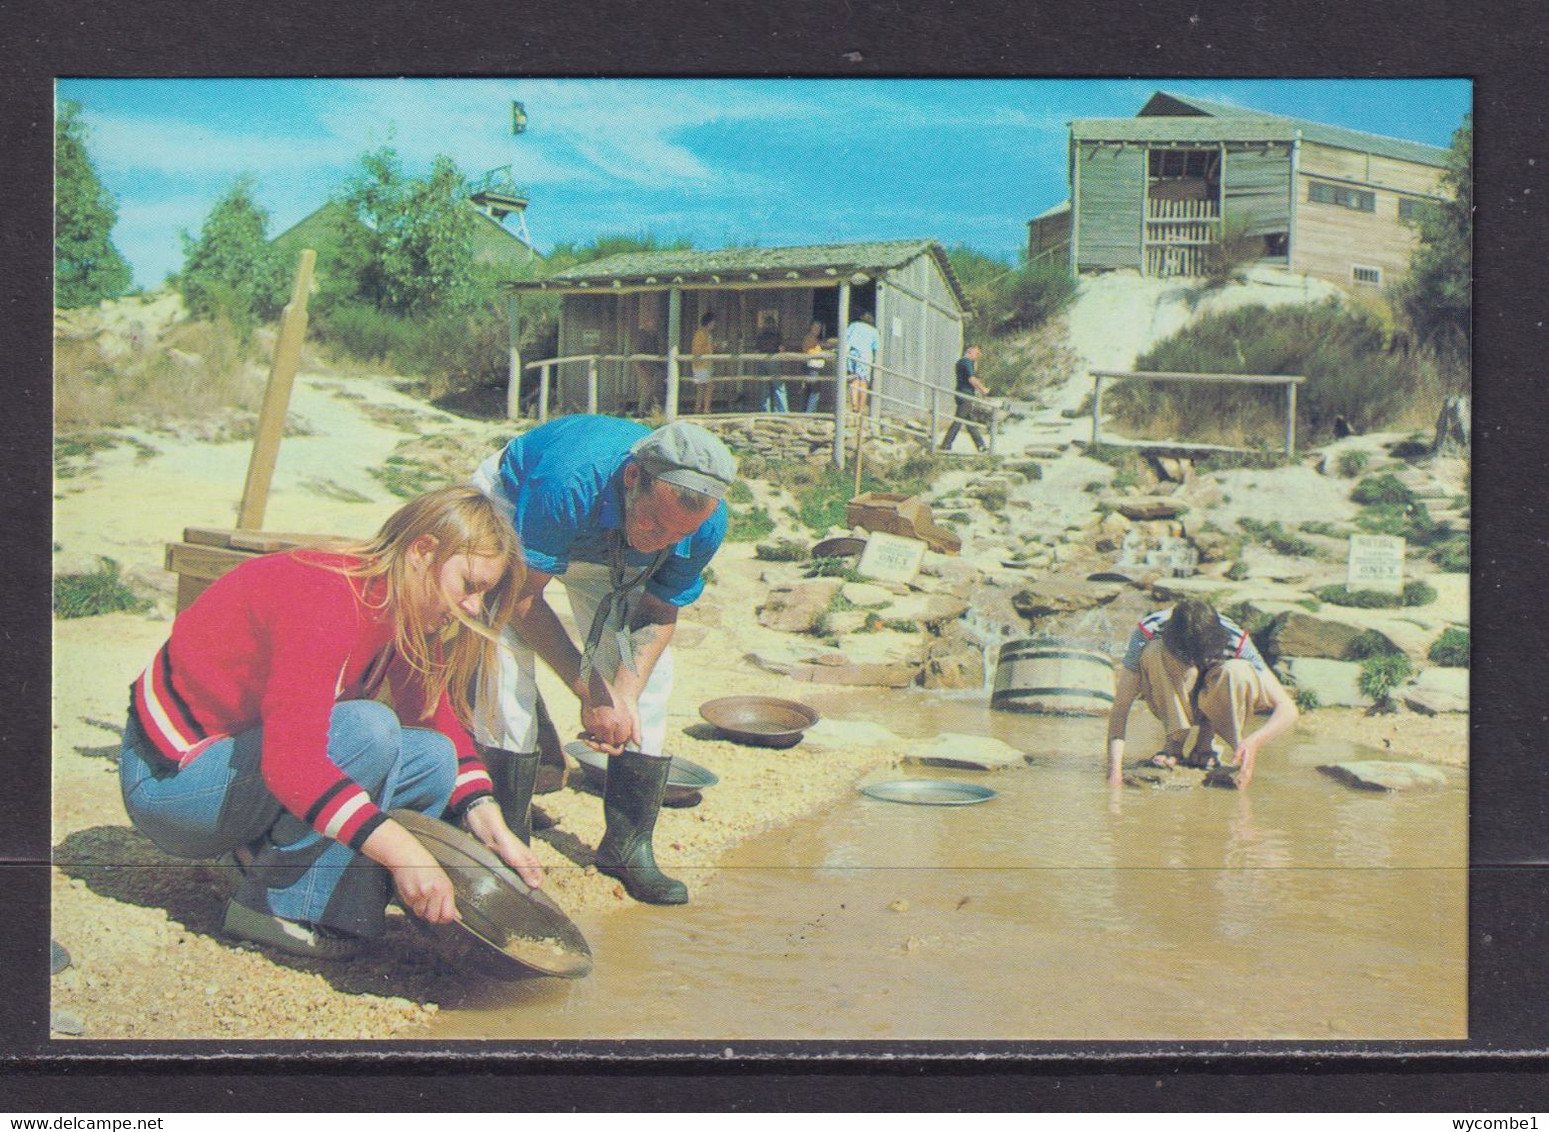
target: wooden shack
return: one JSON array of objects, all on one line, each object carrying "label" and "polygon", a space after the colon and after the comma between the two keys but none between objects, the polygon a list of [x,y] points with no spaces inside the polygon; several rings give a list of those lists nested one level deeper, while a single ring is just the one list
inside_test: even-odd
[{"label": "wooden shack", "polygon": [[[694,395],[688,380],[693,337],[705,311],[715,312],[712,412],[757,411],[770,380],[779,379],[790,393],[789,411],[804,411],[808,389],[819,395],[813,411],[832,412],[834,394],[834,341],[861,311],[873,314],[881,342],[871,411],[889,416],[930,413],[932,405],[950,412],[954,364],[962,349],[966,299],[940,242],[926,239],[792,247],[661,251],[618,254],[538,280],[514,280],[508,285],[517,296],[542,291],[560,294],[558,360],[514,358],[511,371],[530,388],[541,371],[549,373],[547,412],[644,413],[659,407],[670,417],[693,409]],[[819,323],[827,352],[822,370],[812,370],[799,354],[812,323]],[[669,382],[670,368],[677,367],[682,380]],[[669,405],[668,388],[678,391]]]},{"label": "wooden shack", "polygon": [[1131,267],[1151,276],[1201,275],[1223,232],[1257,242],[1258,260],[1353,287],[1387,287],[1406,271],[1418,237],[1412,222],[1427,202],[1440,199],[1446,149],[1158,91],[1132,119],[1077,119],[1070,124],[1070,261],[1075,272]]}]

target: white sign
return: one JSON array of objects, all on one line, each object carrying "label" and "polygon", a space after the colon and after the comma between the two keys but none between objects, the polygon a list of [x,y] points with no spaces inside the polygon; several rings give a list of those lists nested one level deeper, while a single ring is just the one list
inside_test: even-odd
[{"label": "white sign", "polygon": [[1347,588],[1352,591],[1361,589],[1392,593],[1403,593],[1406,540],[1397,536],[1351,535],[1348,562]]},{"label": "white sign", "polygon": [[863,576],[878,580],[906,583],[913,579],[919,570],[927,545],[924,541],[883,532],[872,532],[857,564],[857,571]]}]

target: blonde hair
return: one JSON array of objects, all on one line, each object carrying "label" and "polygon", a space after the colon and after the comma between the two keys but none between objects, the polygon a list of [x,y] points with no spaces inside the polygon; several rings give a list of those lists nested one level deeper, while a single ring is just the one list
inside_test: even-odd
[{"label": "blonde hair", "polygon": [[[411,500],[388,518],[372,540],[317,548],[360,560],[335,569],[360,583],[361,598],[371,604],[371,583],[380,578],[386,587],[375,606],[392,612],[395,648],[424,681],[426,719],[446,692],[458,717],[468,724],[472,716],[470,697],[476,680],[494,682],[499,633],[511,618],[525,572],[520,543],[510,523],[490,499],[471,486],[457,486],[430,492]],[[447,561],[458,554],[504,558],[506,564],[499,581],[484,594],[481,621],[468,616],[454,599],[450,611],[458,624],[439,636],[422,620],[419,603],[413,599],[408,557],[411,546],[426,534],[436,541],[425,579],[432,585]]]}]

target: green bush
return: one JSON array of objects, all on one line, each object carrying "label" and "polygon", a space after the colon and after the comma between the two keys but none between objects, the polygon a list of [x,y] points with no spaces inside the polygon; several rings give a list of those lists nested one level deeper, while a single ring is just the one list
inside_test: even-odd
[{"label": "green bush", "polygon": [[828,577],[839,577],[846,581],[863,582],[867,580],[848,559],[833,557],[819,557],[811,560],[804,572],[807,578]]},{"label": "green bush", "polygon": [[728,504],[745,504],[754,502],[754,496],[750,487],[742,480],[736,480],[727,491],[726,498]]},{"label": "green bush", "polygon": [[1338,606],[1362,608],[1390,608],[1423,606],[1435,602],[1437,595],[1434,587],[1421,580],[1413,580],[1405,584],[1401,595],[1371,590],[1350,590],[1343,584],[1329,585],[1316,590],[1315,594],[1319,600]]},{"label": "green bush", "polygon": [[[1249,306],[1201,318],[1136,359],[1134,369],[1145,371],[1303,375],[1306,379],[1298,395],[1298,433],[1314,442],[1332,438],[1336,417],[1355,422],[1370,430],[1394,420],[1410,401],[1415,379],[1401,357],[1391,352],[1388,333],[1372,315],[1347,309],[1333,300],[1319,304],[1277,307]],[[1269,431],[1283,418],[1284,391],[1274,386],[1244,389],[1219,386],[1129,382],[1116,386],[1110,408],[1125,427],[1142,427],[1157,420],[1191,422],[1198,434],[1239,424]]]},{"label": "green bush", "polygon": [[1471,554],[1469,537],[1455,534],[1442,541],[1431,550],[1429,558],[1443,570],[1455,573],[1468,573],[1471,568]]},{"label": "green bush", "polygon": [[1470,667],[1470,631],[1449,626],[1429,648],[1428,657],[1433,663],[1448,667]]},{"label": "green bush", "polygon": [[809,555],[809,548],[805,543],[795,540],[782,538],[768,543],[759,543],[755,549],[755,557],[761,561],[784,562],[792,562],[805,561]]},{"label": "green bush", "polygon": [[1392,644],[1385,635],[1375,630],[1366,630],[1355,637],[1346,648],[1344,654],[1344,660],[1358,661],[1378,656],[1388,655],[1402,651]]},{"label": "green bush", "polygon": [[1245,562],[1238,560],[1225,572],[1224,577],[1229,580],[1234,581],[1241,581],[1247,579],[1250,573],[1248,566]]},{"label": "green bush", "polygon": [[1350,497],[1353,502],[1364,505],[1394,506],[1406,507],[1414,503],[1416,498],[1412,490],[1390,473],[1384,473],[1361,480],[1352,491]]},{"label": "green bush", "polygon": [[725,542],[752,542],[764,537],[776,528],[775,521],[763,507],[748,509],[736,509],[731,511]]},{"label": "green bush", "polygon": [[144,612],[152,607],[152,602],[135,594],[121,579],[119,566],[114,559],[102,557],[95,572],[84,574],[63,574],[55,577],[53,589],[53,613],[59,619],[70,619],[114,612]]},{"label": "green bush", "polygon": [[1414,674],[1413,665],[1408,656],[1402,653],[1372,656],[1362,662],[1359,680],[1359,688],[1361,693],[1374,701],[1375,709],[1379,711],[1391,710],[1392,693]]},{"label": "green bush", "polygon": [[1300,524],[1299,528],[1303,533],[1337,538],[1342,536],[1340,530],[1331,523],[1324,521],[1307,521]]},{"label": "green bush", "polygon": [[1340,476],[1347,478],[1353,478],[1359,475],[1368,465],[1370,457],[1368,452],[1361,450],[1347,450],[1339,454],[1337,462],[1337,470]]},{"label": "green bush", "polygon": [[1318,554],[1318,548],[1315,544],[1286,532],[1278,520],[1265,522],[1246,517],[1238,519],[1239,526],[1252,538],[1269,546],[1278,553],[1294,557],[1310,557]]},{"label": "green bush", "polygon": [[1292,690],[1294,701],[1299,711],[1304,713],[1313,711],[1321,707],[1320,698],[1313,689],[1297,687]]}]

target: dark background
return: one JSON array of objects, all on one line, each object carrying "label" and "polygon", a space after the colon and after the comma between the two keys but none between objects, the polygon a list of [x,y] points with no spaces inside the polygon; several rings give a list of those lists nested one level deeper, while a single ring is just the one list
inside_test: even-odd
[{"label": "dark background", "polygon": [[[0,227],[0,342],[8,429],[0,449],[0,536],[8,577],[0,592],[0,626],[9,662],[0,668],[0,886],[7,924],[0,939],[0,1107],[13,1112],[498,1110],[1277,1110],[1500,1111],[1545,1109],[1549,1013],[1545,708],[1542,601],[1534,587],[1546,532],[1544,302],[1545,236],[1545,5],[1511,0],[1473,4],[1385,0],[1338,6],[1299,0],[1243,0],[1237,3],[933,2],[626,3],[611,0],[571,6],[454,1],[337,6],[281,0],[245,7],[182,2],[0,2],[0,144],[6,213]],[[52,79],[62,76],[386,75],[718,76],[1470,77],[1475,81],[1476,201],[1470,1036],[1466,1043],[1265,1043],[739,1046],[731,1053],[699,1045],[325,1045],[48,1042],[47,1016],[50,562],[44,550],[51,506],[51,215]]]}]

